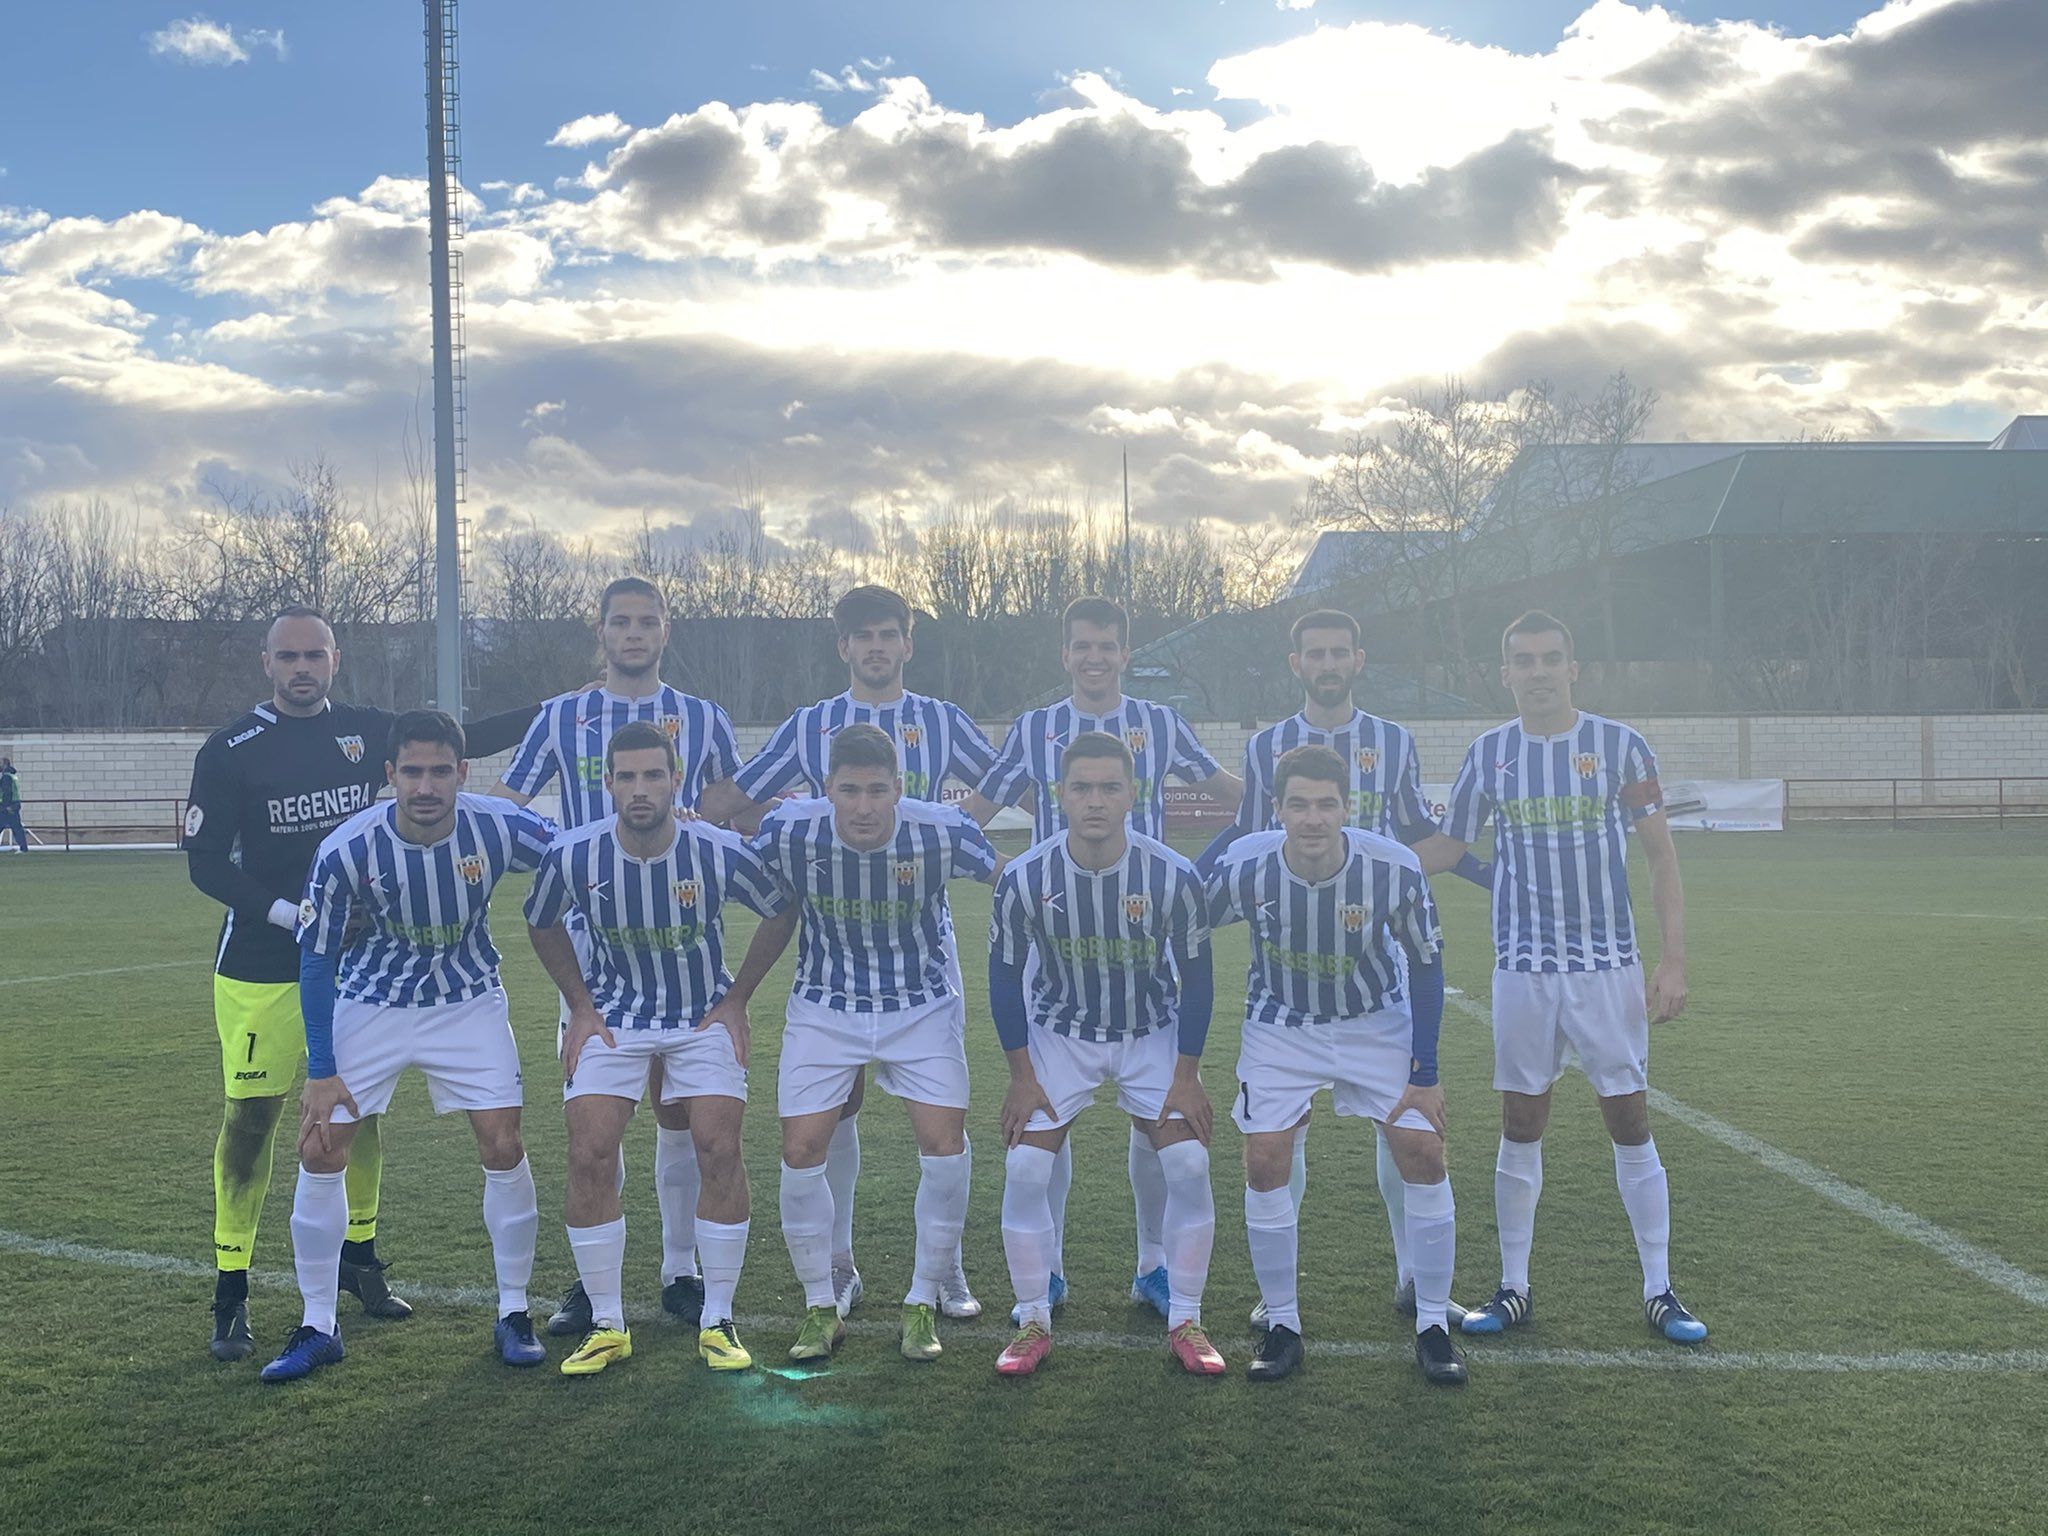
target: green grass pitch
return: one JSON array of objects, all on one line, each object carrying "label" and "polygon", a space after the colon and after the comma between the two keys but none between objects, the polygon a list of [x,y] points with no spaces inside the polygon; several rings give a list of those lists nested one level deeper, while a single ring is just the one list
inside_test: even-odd
[{"label": "green grass pitch", "polygon": [[[1674,1189],[1674,1275],[1714,1333],[1702,1359],[1682,1360],[1643,1326],[1634,1254],[1589,1088],[1568,1075],[1553,1114],[1535,1256],[1536,1323],[1506,1342],[1472,1343],[1466,1391],[1428,1390],[1407,1358],[1365,1128],[1319,1111],[1311,1134],[1301,1290],[1311,1359],[1294,1380],[1256,1389],[1243,1379],[1253,1287],[1242,1226],[1238,1140],[1227,1119],[1238,1026],[1226,1008],[1210,1040],[1218,1233],[1206,1315],[1233,1368],[1220,1382],[1179,1377],[1158,1346],[1159,1324],[1127,1303],[1133,1236],[1121,1117],[1105,1103],[1079,1125],[1061,1346],[1040,1378],[1003,1383],[991,1371],[1009,1301],[999,1235],[1001,1058],[983,1005],[970,1004],[977,1176],[965,1246],[985,1319],[943,1327],[944,1359],[914,1367],[894,1351],[894,1306],[908,1277],[915,1159],[901,1108],[870,1091],[857,1238],[869,1297],[840,1359],[815,1377],[776,1369],[800,1307],[776,1220],[775,983],[754,1008],[756,1102],[746,1133],[756,1224],[738,1303],[762,1370],[714,1378],[681,1330],[655,1319],[658,1245],[647,1126],[628,1133],[628,1301],[640,1311],[635,1360],[594,1380],[503,1369],[489,1350],[489,1311],[442,1296],[404,1325],[372,1325],[342,1299],[347,1363],[291,1389],[209,1360],[210,1153],[221,1092],[207,971],[217,917],[172,855],[103,853],[0,861],[0,1530],[112,1530],[1275,1531],[2040,1531],[2048,1528],[2048,1311],[1664,1113],[1652,1117]],[[1653,1037],[1652,1082],[1679,1100],[2037,1277],[2048,1275],[2048,1053],[2040,991],[2048,920],[2048,833],[1947,828],[1679,838],[1691,912],[1691,1010]],[[489,1284],[474,1148],[461,1117],[435,1121],[414,1078],[392,1110],[380,1244],[402,1293]],[[498,928],[531,1090],[526,1134],[543,1201],[535,1310],[573,1275],[559,1220],[564,1156],[551,997],[516,917],[524,881],[500,894]],[[1454,1009],[1443,1037],[1463,1300],[1484,1299],[1496,1279],[1491,1177],[1498,1123],[1485,1025]],[[292,1154],[284,1138],[259,1241],[253,1315],[263,1360],[298,1318],[288,1276]],[[1491,968],[1480,892],[1443,880],[1451,982],[1483,1006]],[[1241,926],[1220,940],[1218,994],[1234,997],[1246,946]],[[988,894],[959,887],[958,930],[979,938]]]}]

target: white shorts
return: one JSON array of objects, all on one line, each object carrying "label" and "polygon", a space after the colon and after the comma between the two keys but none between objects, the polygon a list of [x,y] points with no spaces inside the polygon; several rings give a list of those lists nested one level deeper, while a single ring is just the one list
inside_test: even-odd
[{"label": "white shorts", "polygon": [[588,1040],[579,1056],[575,1076],[564,1081],[564,1100],[600,1094],[629,1100],[637,1104],[646,1090],[653,1062],[661,1064],[661,1101],[670,1102],[701,1096],[721,1096],[747,1100],[747,1070],[739,1064],[731,1035],[722,1024],[701,1031],[689,1028],[612,1028],[616,1045],[608,1048],[599,1037]]},{"label": "white shorts", "polygon": [[[1330,1089],[1337,1115],[1359,1117],[1385,1123],[1406,1089],[1412,1064],[1412,1017],[1405,1002],[1358,1018],[1295,1027],[1246,1021],[1237,1066],[1239,1090],[1232,1109],[1233,1121],[1242,1132],[1259,1133],[1290,1130],[1304,1119],[1316,1091]],[[1427,1119],[1411,1106],[1395,1123],[1401,1127],[1434,1132]]]},{"label": "white shorts", "polygon": [[1178,1060],[1177,1032],[1171,1027],[1156,1029],[1140,1037],[1110,1042],[1086,1041],[1033,1024],[1028,1030],[1027,1045],[1034,1072],[1055,1113],[1049,1120],[1042,1111],[1034,1113],[1026,1129],[1045,1130],[1067,1125],[1094,1102],[1097,1088],[1114,1083],[1119,1107],[1129,1114],[1155,1122],[1162,1116]]},{"label": "white shorts", "polygon": [[1549,1091],[1571,1060],[1571,1051],[1600,1097],[1619,1097],[1647,1088],[1648,1025],[1644,975],[1638,963],[1601,971],[1542,973],[1497,970],[1493,977],[1492,1016],[1496,1061],[1494,1086],[1499,1090],[1536,1095]]},{"label": "white shorts", "polygon": [[[425,1073],[435,1113],[521,1107],[523,1097],[520,1063],[504,991],[495,989],[471,1000],[424,1007],[397,1007],[343,998],[335,1001],[333,1043],[338,1072],[364,1117],[383,1113],[389,1105],[399,1076],[413,1066]],[[334,1113],[336,1124],[354,1119],[343,1106]]]},{"label": "white shorts", "polygon": [[910,1008],[886,1012],[847,1013],[794,996],[790,997],[778,1071],[778,1113],[786,1119],[839,1108],[847,1101],[858,1073],[870,1063],[876,1065],[875,1084],[898,1098],[963,1110],[969,1103],[967,1063],[964,1050],[965,1008],[959,996],[944,997]]}]

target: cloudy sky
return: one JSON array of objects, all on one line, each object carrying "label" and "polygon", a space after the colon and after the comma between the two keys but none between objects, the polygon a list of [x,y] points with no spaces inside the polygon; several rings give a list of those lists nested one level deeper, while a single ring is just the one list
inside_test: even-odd
[{"label": "cloudy sky", "polygon": [[[786,534],[895,510],[915,519],[957,497],[1056,492],[1109,504],[1124,442],[1142,518],[1239,526],[1280,519],[1340,440],[1451,372],[1485,388],[1540,376],[1575,385],[1622,367],[1661,392],[1660,437],[1987,436],[2015,412],[2048,409],[2048,313],[2039,302],[2048,189],[2048,6],[2037,0],[1703,0],[1668,6],[1535,0],[1003,0],[999,3],[471,0],[461,39],[469,300],[471,513],[599,532],[640,521],[714,527],[749,478]],[[0,120],[0,504],[105,494],[158,516],[323,452],[361,488],[401,492],[407,426],[428,385],[421,7],[410,0],[239,0],[207,8],[103,0],[11,9]]]}]

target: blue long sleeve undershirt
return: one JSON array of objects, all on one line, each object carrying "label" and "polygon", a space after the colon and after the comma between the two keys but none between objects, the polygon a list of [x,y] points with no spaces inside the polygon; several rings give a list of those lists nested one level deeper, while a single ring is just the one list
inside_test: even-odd
[{"label": "blue long sleeve undershirt", "polygon": [[300,1001],[307,1042],[309,1080],[338,1076],[333,1050],[333,1021],[336,992],[334,959],[302,946],[300,953]]},{"label": "blue long sleeve undershirt", "polygon": [[1410,953],[1409,990],[1413,1024],[1412,1063],[1409,1081],[1412,1086],[1435,1086],[1438,1081],[1438,1044],[1445,997],[1441,952],[1425,963]]},{"label": "blue long sleeve undershirt", "polygon": [[1175,947],[1174,956],[1180,980],[1177,1028],[1179,1053],[1185,1056],[1200,1057],[1213,1016],[1214,990],[1212,951],[1206,943],[1197,954],[1190,956]]},{"label": "blue long sleeve undershirt", "polygon": [[1028,1039],[1028,1017],[1026,1011],[1021,966],[1006,961],[992,953],[989,962],[989,996],[991,1012],[1002,1048],[1006,1051],[1024,1048]]}]

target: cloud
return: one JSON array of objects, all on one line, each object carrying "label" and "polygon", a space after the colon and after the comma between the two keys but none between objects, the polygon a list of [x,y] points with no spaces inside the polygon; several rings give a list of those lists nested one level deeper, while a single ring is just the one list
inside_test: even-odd
[{"label": "cloud", "polygon": [[830,125],[811,104],[708,105],[632,135],[583,178],[593,196],[549,210],[547,227],[582,241],[661,260],[696,255],[754,256],[798,249],[804,255],[859,256],[911,251],[1071,253],[1111,267],[1267,280],[1283,262],[1315,262],[1354,273],[1431,260],[1493,259],[1538,250],[1554,235],[1580,174],[1551,153],[1544,133],[1517,131],[1452,163],[1427,166],[1409,183],[1388,182],[1354,148],[1331,144],[1286,144],[1232,161],[1232,135],[1212,114],[1152,112],[1097,76],[1081,75],[1069,84],[1087,105],[1054,109],[1013,129],[992,129],[979,117],[938,108],[915,79],[889,80],[879,102],[846,125]]},{"label": "cloud", "polygon": [[552,147],[584,147],[592,144],[613,141],[624,137],[633,130],[615,112],[607,111],[600,114],[588,114],[561,125],[547,142]]},{"label": "cloud", "polygon": [[[2038,9],[1990,0],[1899,0],[1833,37],[1736,22],[1692,23],[1664,8],[1597,0],[1549,48],[1484,48],[1411,25],[1326,24],[1209,69],[1216,110],[1140,100],[1106,73],[1076,73],[1014,121],[994,122],[869,58],[839,69],[828,99],[689,103],[647,128],[591,113],[554,135],[590,163],[558,182],[487,182],[469,223],[470,495],[496,519],[602,533],[648,521],[682,541],[732,526],[735,476],[753,467],[777,538],[856,544],[887,520],[915,525],[956,499],[1114,505],[1119,442],[1131,449],[1134,506],[1148,525],[1264,525],[1282,517],[1343,441],[1455,372],[1485,390],[1540,377],[1586,389],[1621,367],[1661,394],[1658,435],[1778,438],[1823,427],[1878,437],[2033,408],[2048,394],[2048,329],[2035,300],[2048,169],[2048,34]],[[31,208],[0,212],[0,499],[101,493],[175,510],[206,473],[272,474],[283,457],[325,451],[363,482],[391,463],[426,378],[424,182],[389,175],[258,229],[205,229],[167,208],[96,219]]]},{"label": "cloud", "polygon": [[288,55],[283,29],[245,29],[238,34],[231,24],[216,22],[201,14],[175,21],[146,37],[152,56],[203,66],[225,66],[250,62],[253,53],[268,49],[280,61]]}]

